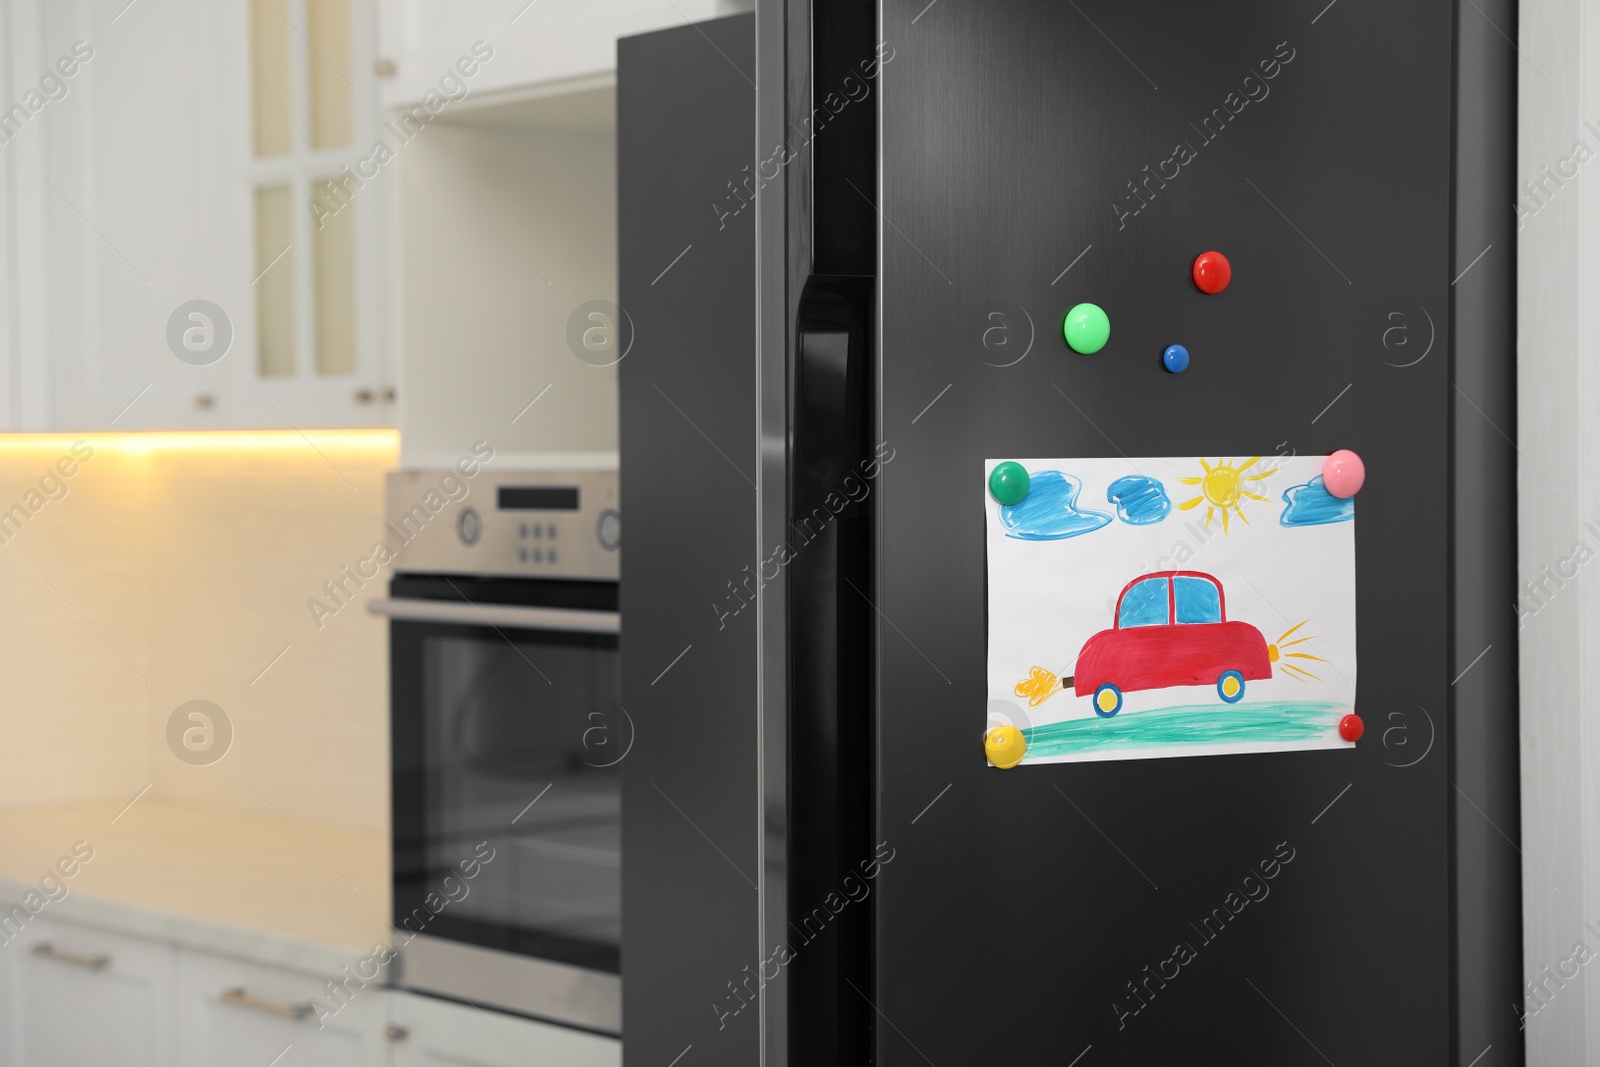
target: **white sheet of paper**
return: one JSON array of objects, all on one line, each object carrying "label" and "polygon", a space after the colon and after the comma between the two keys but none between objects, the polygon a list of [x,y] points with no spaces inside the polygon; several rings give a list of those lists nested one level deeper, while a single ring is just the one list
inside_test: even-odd
[{"label": "white sheet of paper", "polygon": [[[986,460],[984,486],[988,556],[988,729],[1003,722],[1020,727],[1029,743],[1023,764],[1354,747],[1339,736],[1339,720],[1355,710],[1356,656],[1354,500],[1337,500],[1321,487],[1322,456],[1282,457],[1018,459],[1030,475],[1030,494],[1013,508],[1001,507],[988,491],[988,475],[1003,459]],[[1165,572],[1193,572],[1131,588],[1118,626],[1118,598],[1136,579]],[[1078,692],[1080,682],[1114,690]]]}]

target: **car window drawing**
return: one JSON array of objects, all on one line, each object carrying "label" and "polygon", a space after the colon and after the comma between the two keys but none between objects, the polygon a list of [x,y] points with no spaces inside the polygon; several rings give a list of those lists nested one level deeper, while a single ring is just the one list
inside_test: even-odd
[{"label": "car window drawing", "polygon": [[1117,612],[1117,625],[1121,628],[1162,625],[1169,623],[1170,595],[1166,579],[1153,577],[1134,584],[1123,593]]},{"label": "car window drawing", "polygon": [[1218,623],[1223,621],[1221,588],[1215,581],[1191,576],[1178,576],[1173,579],[1175,606],[1175,621],[1180,624],[1195,624]]}]

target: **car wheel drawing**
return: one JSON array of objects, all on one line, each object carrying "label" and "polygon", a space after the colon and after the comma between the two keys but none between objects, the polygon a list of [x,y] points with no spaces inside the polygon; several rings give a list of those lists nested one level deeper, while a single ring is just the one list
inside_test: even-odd
[{"label": "car wheel drawing", "polygon": [[1103,718],[1114,717],[1121,708],[1123,701],[1122,691],[1114,684],[1107,682],[1096,687],[1093,696],[1093,706],[1096,714]]}]

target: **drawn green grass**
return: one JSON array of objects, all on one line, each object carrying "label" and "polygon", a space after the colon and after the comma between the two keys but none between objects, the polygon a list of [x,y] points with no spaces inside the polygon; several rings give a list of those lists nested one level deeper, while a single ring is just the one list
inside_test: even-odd
[{"label": "drawn green grass", "polygon": [[1232,705],[1196,704],[1120,714],[1112,719],[1076,719],[1024,729],[1027,759],[1132,748],[1310,741],[1325,738],[1337,725],[1345,706],[1336,703],[1309,701],[1278,701]]}]

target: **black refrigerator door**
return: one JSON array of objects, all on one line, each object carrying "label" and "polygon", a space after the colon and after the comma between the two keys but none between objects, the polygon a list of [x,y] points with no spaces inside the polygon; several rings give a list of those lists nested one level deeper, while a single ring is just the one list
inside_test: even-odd
[{"label": "black refrigerator door", "polygon": [[[1514,627],[1511,299],[1514,273],[1510,170],[1516,55],[1497,29],[1516,25],[1510,5],[1449,2],[1242,4],[883,0],[875,26],[839,28],[859,6],[815,0],[760,9],[762,145],[815,115],[823,127],[775,180],[761,213],[763,418],[767,439],[805,441],[805,320],[816,277],[864,272],[854,243],[876,232],[876,294],[857,308],[876,322],[864,348],[876,470],[868,501],[875,547],[855,609],[876,635],[857,703],[762,687],[764,723],[871,748],[874,802],[869,903],[871,954],[836,957],[836,1000],[822,1013],[841,1062],[1129,1064],[1521,1063]],[[1359,695],[1368,733],[1356,749],[992,768],[984,760],[986,644],[985,458],[1319,454],[1354,449],[1369,469],[1356,540]],[[767,802],[798,886],[850,873],[839,855],[810,855],[800,829],[833,812],[850,783],[807,794],[809,769],[789,755],[789,790]],[[803,1050],[817,1001],[805,938],[766,1036],[769,1062],[819,1062]],[[1085,300],[1110,312],[1111,343],[1091,357],[1062,344],[1062,313]],[[876,109],[875,154],[849,164],[829,157],[829,139],[854,109]],[[1215,247],[1232,260],[1233,282],[1222,297],[1204,296],[1187,277],[1196,254]],[[794,569],[762,607],[770,631],[815,597]],[[1200,930],[1264,861],[1276,867],[1269,895]],[[769,940],[819,905],[787,891],[766,897]],[[764,456],[766,482],[805,467],[799,454]],[[1166,372],[1160,356],[1177,341],[1195,356],[1187,373]],[[783,650],[791,671],[817,653],[794,633]],[[1399,320],[1417,343],[1402,359],[1384,331]]]},{"label": "black refrigerator door", "polygon": [[631,748],[623,759],[623,1049],[628,1065],[756,1063],[759,1029],[756,991],[759,827],[754,596],[756,479],[754,210],[744,209],[754,143],[754,18],[744,15],[619,40],[617,106],[621,326],[626,350],[620,363],[621,489],[627,531],[621,557],[622,700],[635,730]]}]

